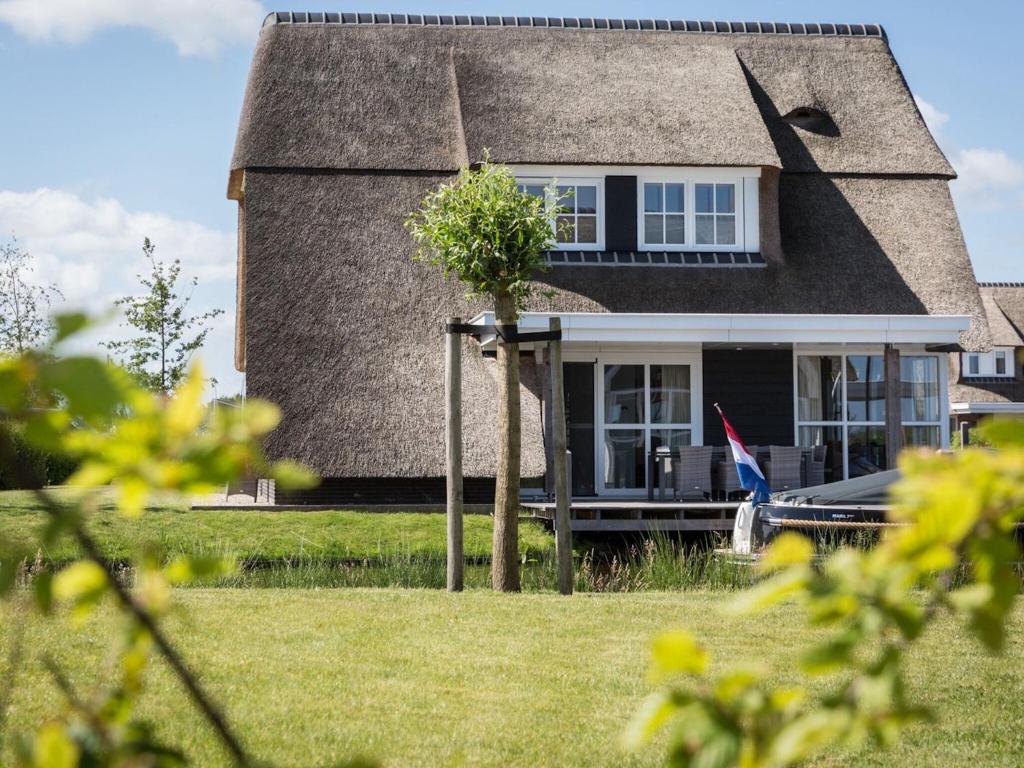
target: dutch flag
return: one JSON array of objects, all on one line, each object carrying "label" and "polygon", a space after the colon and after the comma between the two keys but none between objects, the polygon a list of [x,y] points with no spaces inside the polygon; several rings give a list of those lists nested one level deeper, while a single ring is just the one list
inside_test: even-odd
[{"label": "dutch flag", "polygon": [[765,478],[754,457],[750,453],[726,418],[719,405],[715,402],[714,406],[722,420],[731,449],[740,482],[743,488],[752,492],[750,501],[754,506],[768,501],[771,494],[770,489]]}]

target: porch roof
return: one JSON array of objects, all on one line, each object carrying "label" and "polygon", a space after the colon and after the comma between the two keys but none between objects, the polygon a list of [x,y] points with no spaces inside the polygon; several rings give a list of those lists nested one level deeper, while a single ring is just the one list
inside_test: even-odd
[{"label": "porch roof", "polygon": [[[538,312],[521,313],[518,325],[524,331],[548,330],[549,318],[560,317],[564,342],[605,343],[678,343],[689,342],[863,344],[869,343],[957,345],[960,334],[968,328],[971,318],[965,315],[790,314],[731,314]],[[488,311],[477,314],[469,323],[476,325],[495,325],[495,313]],[[494,335],[483,335],[480,344],[486,349],[495,345]],[[522,348],[529,349],[533,345],[521,344]]]}]

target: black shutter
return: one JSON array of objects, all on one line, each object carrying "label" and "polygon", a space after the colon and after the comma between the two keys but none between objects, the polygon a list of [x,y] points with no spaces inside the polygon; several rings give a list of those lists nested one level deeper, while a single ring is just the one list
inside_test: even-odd
[{"label": "black shutter", "polygon": [[635,251],[637,247],[637,176],[605,176],[605,248],[609,251]]}]

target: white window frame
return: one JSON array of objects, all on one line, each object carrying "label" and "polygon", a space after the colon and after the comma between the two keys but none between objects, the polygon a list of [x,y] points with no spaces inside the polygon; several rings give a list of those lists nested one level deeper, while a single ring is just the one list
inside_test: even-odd
[{"label": "white window frame", "polygon": [[[648,490],[646,486],[647,474],[645,464],[644,485],[639,488],[609,488],[605,486],[606,467],[604,457],[604,441],[606,429],[642,430],[644,434],[644,456],[646,461],[651,449],[651,431],[659,429],[690,429],[692,446],[703,445],[703,415],[702,354],[698,351],[690,353],[608,352],[587,356],[585,360],[595,362],[595,453],[594,457],[595,477],[595,493],[600,496],[646,496]],[[668,424],[652,423],[650,409],[650,365],[687,365],[690,369],[691,420],[688,424],[678,423]],[[644,365],[644,424],[606,424],[604,409],[604,366],[617,365]]]},{"label": "white window frame", "polygon": [[[831,427],[841,430],[843,445],[843,479],[849,479],[849,427],[885,427],[885,421],[853,420],[849,418],[847,389],[849,385],[846,374],[847,357],[868,355],[884,356],[884,348],[871,346],[857,347],[852,346],[841,348],[794,345],[792,362],[793,376],[794,445],[800,446],[800,428],[805,427]],[[841,358],[842,390],[841,419],[832,421],[801,421],[799,414],[799,377],[798,360],[799,356],[832,356]],[[901,421],[901,427],[939,427],[939,448],[947,448],[949,444],[949,403],[947,373],[947,365],[943,365],[943,355],[918,349],[901,349],[901,357],[936,357],[939,409],[937,421]]]},{"label": "white window frame", "polygon": [[[758,179],[739,172],[731,172],[727,169],[695,168],[647,172],[637,176],[637,235],[639,251],[668,252],[738,252],[757,251],[757,245],[750,236],[750,230],[757,227],[757,189]],[[674,183],[684,185],[684,215],[686,242],[682,244],[646,243],[644,196],[645,183],[660,184]],[[734,186],[736,243],[731,244],[696,244],[696,230],[695,189],[697,184],[730,184]],[[756,219],[752,224],[748,219],[748,215]]]},{"label": "white window frame", "polygon": [[551,195],[547,194],[547,205],[552,212],[551,221],[552,227],[556,237],[556,243],[553,250],[562,251],[603,251],[605,246],[605,220],[604,181],[603,177],[562,176],[552,175],[522,175],[518,174],[514,177],[518,185],[540,185],[546,188],[561,186],[596,186],[596,235],[597,239],[595,243],[563,243],[557,242],[557,236],[554,201]]},{"label": "white window frame", "polygon": [[[961,376],[966,378],[981,377],[987,377],[1011,379],[1016,377],[1016,351],[1014,347],[993,347],[989,352],[969,352],[961,353]],[[1005,358],[1005,368],[1003,373],[997,373],[996,361],[999,354]],[[972,372],[971,366],[971,360],[978,360],[978,372]]]}]

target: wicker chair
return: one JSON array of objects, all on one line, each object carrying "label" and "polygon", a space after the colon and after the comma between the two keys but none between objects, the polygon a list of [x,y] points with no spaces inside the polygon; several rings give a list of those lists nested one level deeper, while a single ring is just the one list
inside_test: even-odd
[{"label": "wicker chair", "polygon": [[805,466],[806,480],[804,484],[807,487],[823,485],[825,481],[825,465],[827,446],[823,445],[817,445],[812,447],[809,454],[806,458]]},{"label": "wicker chair", "polygon": [[672,462],[673,483],[675,495],[680,499],[705,500],[710,497],[712,489],[711,472],[712,446],[685,446],[679,448],[680,457]]},{"label": "wicker chair", "polygon": [[800,446],[773,446],[769,446],[770,459],[765,462],[766,478],[772,492],[801,488],[801,466],[803,450]]},{"label": "wicker chair", "polygon": [[[716,475],[717,489],[727,500],[731,494],[745,491],[740,482],[730,445],[724,447],[724,459],[718,463]],[[759,449],[758,445],[750,445],[746,448],[756,460]]]}]

